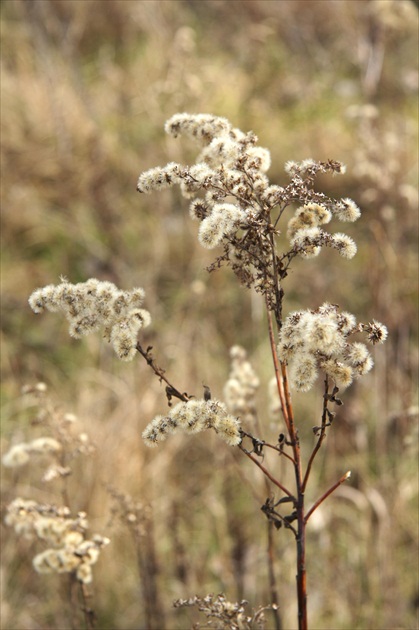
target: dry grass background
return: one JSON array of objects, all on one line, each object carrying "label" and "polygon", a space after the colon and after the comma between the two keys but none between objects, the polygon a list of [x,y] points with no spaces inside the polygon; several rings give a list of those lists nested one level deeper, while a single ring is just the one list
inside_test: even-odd
[{"label": "dry grass background", "polygon": [[[215,439],[175,437],[157,451],[147,452],[139,435],[150,419],[166,407],[162,387],[141,360],[121,365],[99,339],[70,340],[63,319],[52,315],[34,316],[26,302],[33,288],[57,281],[61,273],[75,283],[93,276],[114,281],[122,288],[143,285],[154,321],[146,340],[182,391],[201,393],[204,382],[220,397],[228,372],[228,348],[237,342],[246,347],[262,380],[261,417],[268,418],[266,388],[271,372],[265,325],[257,299],[236,286],[230,272],[205,273],[212,254],[199,247],[183,200],[173,191],[145,197],[134,192],[140,171],[171,160],[186,161],[192,148],[163,134],[162,123],[176,111],[209,112],[226,117],[243,130],[253,129],[272,154],[271,181],[284,181],[283,163],[290,159],[340,159],[348,165],[347,176],[321,181],[328,193],[354,198],[363,208],[362,220],[350,231],[358,243],[358,255],[350,264],[323,253],[316,261],[297,265],[288,281],[288,308],[310,308],[330,299],[365,320],[374,315],[390,327],[388,347],[378,350],[374,372],[345,394],[345,404],[318,461],[309,494],[312,498],[350,468],[354,480],[326,504],[313,521],[308,540],[309,611],[312,628],[416,628],[418,602],[417,437],[414,408],[417,391],[417,6],[408,0],[311,1],[221,0],[136,1],[116,0],[11,0],[3,2],[1,20],[2,56],[2,343],[3,449],[37,432],[18,396],[22,385],[43,380],[64,410],[75,413],[98,447],[94,456],[81,461],[68,483],[73,510],[87,510],[92,529],[113,539],[95,568],[93,603],[100,628],[147,628],[141,591],[146,575],[138,569],[138,551],[155,583],[160,615],[153,628],[189,628],[193,614],[172,609],[172,599],[223,590],[231,601],[245,596],[253,607],[270,602],[266,569],[266,525],[259,510],[267,494],[259,474]],[[70,628],[64,584],[52,576],[36,576],[30,563],[34,547],[3,528],[2,624],[5,629]],[[294,543],[281,529],[276,537],[279,592],[284,629],[296,626]],[[3,474],[3,505],[17,495],[50,502],[61,501],[57,488],[39,483],[40,468]],[[143,504],[144,532],[135,539],[126,525],[110,517],[114,503],[105,484]],[[302,395],[297,405],[304,449],[309,452],[321,406],[321,395]],[[265,420],[273,436],[279,428]]]}]

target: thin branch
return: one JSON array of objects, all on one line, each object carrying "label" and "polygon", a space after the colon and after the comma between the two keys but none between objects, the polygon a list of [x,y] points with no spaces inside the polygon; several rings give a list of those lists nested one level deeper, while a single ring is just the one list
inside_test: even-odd
[{"label": "thin branch", "polygon": [[287,416],[289,425],[290,433],[290,437],[293,442],[295,441],[295,434],[294,417],[293,410],[291,402],[291,396],[289,388],[288,378],[286,366],[285,362],[280,362],[281,373],[282,377],[282,382]]},{"label": "thin branch", "polygon": [[326,436],[327,418],[327,405],[329,400],[328,397],[328,378],[326,375],[325,382],[325,391],[323,399],[323,409],[321,425],[320,432],[316,443],[308,462],[307,467],[302,486],[302,492],[304,492],[307,484],[313,462],[316,455],[320,448],[323,441]]},{"label": "thin branch", "polygon": [[348,471],[330,488],[317,500],[307,513],[304,520],[305,525],[312,514],[329,495],[330,495],[341,485],[351,476],[351,471]]},{"label": "thin branch", "polygon": [[303,496],[302,485],[301,458],[301,453],[299,443],[298,434],[295,427],[294,420],[294,416],[289,387],[286,364],[282,362],[280,363],[281,369],[283,389],[287,413],[290,438],[294,456],[295,466],[294,464],[296,478],[296,482],[299,496]]},{"label": "thin branch", "polygon": [[266,446],[266,447],[276,451],[278,454],[283,456],[290,460],[294,465],[295,463],[293,458],[280,447],[282,446],[274,445],[269,443],[264,440],[261,440],[252,435],[253,434],[248,433],[242,429],[241,431],[243,435],[247,437],[253,441],[254,439],[258,445],[260,445],[262,449]]},{"label": "thin branch", "polygon": [[296,540],[298,540],[298,533],[294,526],[293,526],[288,518],[283,516],[272,508],[266,511],[266,513],[263,509],[266,506],[263,506],[262,511],[264,511],[270,520],[271,521],[275,523],[274,519],[272,519],[272,515],[279,519],[281,523],[283,523],[286,529],[288,529],[292,531],[294,535]]},{"label": "thin branch", "polygon": [[287,495],[292,498],[294,502],[296,501],[295,497],[291,493],[291,492],[276,479],[272,476],[266,468],[250,453],[242,446],[239,443],[239,447],[245,455],[255,463],[270,480],[275,485],[283,492]]},{"label": "thin branch", "polygon": [[274,620],[275,626],[275,630],[282,630],[282,622],[279,610],[278,593],[274,565],[274,553],[275,549],[274,547],[273,528],[274,524],[269,520],[267,524],[268,538],[268,547],[267,552],[268,558],[269,580],[270,593]]},{"label": "thin branch", "polygon": [[164,381],[168,385],[169,390],[165,389],[171,396],[179,399],[184,402],[188,402],[190,398],[186,392],[182,393],[169,382],[165,375],[165,371],[156,364],[151,354],[152,347],[147,348],[147,350],[143,350],[143,349],[138,341],[136,347],[139,353],[143,356],[147,363],[152,369],[157,376],[159,377],[160,381]]},{"label": "thin branch", "polygon": [[289,421],[288,418],[286,405],[283,386],[280,376],[280,370],[279,361],[277,353],[272,322],[272,316],[267,303],[266,302],[269,335],[270,344],[274,366],[275,376],[281,405],[281,409],[286,426],[289,433],[290,433]]},{"label": "thin branch", "polygon": [[80,582],[80,593],[82,601],[82,610],[84,614],[85,624],[87,630],[94,630],[96,623],[96,616],[94,611],[88,604],[88,599],[90,598],[90,594],[88,593],[84,584]]}]

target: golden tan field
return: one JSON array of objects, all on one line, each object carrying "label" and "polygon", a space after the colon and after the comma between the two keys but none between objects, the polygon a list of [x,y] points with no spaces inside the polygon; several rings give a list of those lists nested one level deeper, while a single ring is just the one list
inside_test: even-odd
[{"label": "golden tan field", "polygon": [[[54,405],[52,435],[61,413],[77,415],[74,431],[87,433],[96,449],[75,459],[71,476],[45,484],[41,480],[49,457],[18,469],[2,468],[3,509],[17,496],[60,506],[66,499],[72,512],[86,511],[91,531],[112,539],[93,569],[90,605],[97,615],[97,629],[185,630],[204,618],[193,609],[173,609],[173,599],[223,592],[230,601],[249,600],[249,610],[271,603],[267,570],[267,522],[260,509],[268,494],[260,470],[214,435],[175,436],[155,450],[146,449],[140,435],[150,420],[167,407],[164,389],[140,355],[131,363],[121,363],[97,334],[78,341],[70,338],[63,317],[49,313],[34,315],[26,301],[33,290],[66,277],[73,283],[93,277],[114,282],[122,288],[144,287],[153,322],[141,339],[180,390],[202,396],[203,383],[220,399],[229,373],[229,348],[235,344],[244,346],[261,381],[258,416],[273,439],[283,428],[269,416],[268,383],[273,374],[265,318],[257,295],[238,286],[229,268],[207,273],[214,253],[200,247],[186,204],[176,189],[145,196],[135,192],[139,172],[170,161],[186,162],[195,154],[189,142],[164,135],[164,122],[176,112],[206,112],[224,116],[243,131],[253,130],[272,154],[271,182],[282,184],[286,160],[340,160],[347,165],[347,175],[319,180],[326,194],[353,198],[363,210],[361,220],[346,231],[357,241],[358,254],[350,263],[327,251],[314,260],[297,262],[287,283],[286,309],[315,308],[328,299],[365,321],[374,316],[390,329],[387,344],[375,350],[373,372],[343,394],[344,403],[317,460],[307,493],[310,502],[349,469],[353,476],[318,511],[308,527],[307,561],[310,628],[320,629],[416,629],[418,606],[418,444],[417,421],[418,331],[417,58],[418,8],[411,0],[5,0],[1,13],[2,305],[2,453],[14,445],[46,434],[33,405],[20,395],[22,387],[44,381]],[[5,630],[82,628],[85,621],[77,606],[72,615],[68,575],[39,575],[32,569],[32,557],[43,548],[2,525],[2,626]],[[294,542],[282,528],[275,534],[275,564],[282,628],[296,628]],[[320,389],[296,396],[295,405],[303,452],[310,454],[322,404]],[[267,628],[275,628],[270,612],[266,612]]]}]

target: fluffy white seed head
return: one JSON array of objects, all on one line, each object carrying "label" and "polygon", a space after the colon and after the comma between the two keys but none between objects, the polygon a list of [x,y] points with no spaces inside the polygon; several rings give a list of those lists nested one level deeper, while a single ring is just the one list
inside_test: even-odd
[{"label": "fluffy white seed head", "polygon": [[349,386],[352,382],[354,374],[352,367],[341,362],[335,359],[327,359],[320,362],[321,367],[324,371],[335,383],[337,387],[341,388],[345,388]]},{"label": "fluffy white seed head", "polygon": [[343,233],[336,233],[331,236],[330,243],[332,247],[336,249],[342,257],[349,259],[353,258],[357,252],[357,248],[356,244],[352,238],[347,235]]},{"label": "fluffy white seed head", "polygon": [[6,467],[12,468],[13,467],[19,467],[24,465],[29,461],[30,457],[28,450],[28,444],[24,443],[20,443],[13,446],[3,455],[2,460],[2,464]]},{"label": "fluffy white seed head", "polygon": [[196,433],[211,428],[215,429],[226,442],[231,445],[239,444],[240,438],[239,420],[229,415],[225,404],[216,400],[193,400],[186,402],[180,402],[169,410],[168,416],[156,416],[143,432],[142,436],[147,446],[155,447],[166,438],[168,433],[172,433],[176,430],[183,430],[187,433]]},{"label": "fluffy white seed head", "polygon": [[388,336],[388,331],[386,326],[374,320],[367,324],[362,326],[363,330],[367,333],[367,338],[368,342],[374,345],[378,343],[384,343]]},{"label": "fluffy white seed head", "polygon": [[137,186],[138,192],[146,193],[150,193],[153,191],[158,191],[172,186],[175,184],[180,183],[181,180],[180,175],[183,168],[178,164],[174,163],[170,163],[163,167],[156,167],[149,169],[141,174],[138,179]]},{"label": "fluffy white seed head", "polygon": [[353,200],[349,198],[343,198],[334,208],[334,213],[338,219],[344,222],[353,222],[357,220],[361,216],[361,212],[359,208]]},{"label": "fluffy white seed head", "polygon": [[307,337],[307,344],[312,351],[317,351],[327,355],[337,354],[342,348],[344,343],[344,339],[341,333],[339,332],[336,318],[319,315],[312,318],[307,327],[306,333]]},{"label": "fluffy white seed head", "polygon": [[190,203],[189,210],[189,214],[191,219],[195,220],[199,220],[201,221],[207,217],[210,212],[210,207],[206,200],[198,198],[194,200]]},{"label": "fluffy white seed head", "polygon": [[102,282],[96,279],[91,279],[84,283],[72,284],[64,280],[59,286],[49,285],[33,292],[29,299],[29,303],[35,312],[41,312],[45,307],[49,310],[63,312],[69,323],[69,332],[71,336],[78,338],[104,328],[104,337],[111,342],[116,353],[121,360],[130,360],[135,356],[136,336],[140,329],[149,325],[151,321],[149,312],[141,308],[145,295],[143,288],[137,287],[130,291],[121,291],[111,282]]},{"label": "fluffy white seed head", "polygon": [[259,170],[264,173],[270,169],[271,163],[271,157],[270,153],[268,149],[262,147],[258,147],[254,146],[246,149],[246,162],[249,167],[254,169]]},{"label": "fluffy white seed head", "polygon": [[234,166],[238,159],[241,153],[241,146],[234,140],[227,136],[215,137],[211,142],[201,153],[198,157],[198,160],[206,163],[211,169],[216,168],[221,165],[228,167]]},{"label": "fluffy white seed head", "polygon": [[[297,209],[296,213],[290,220],[288,224],[287,236],[290,240],[294,239],[299,231],[309,228],[313,228],[331,221],[332,213],[326,207],[313,203],[309,203]],[[318,237],[319,232],[308,233],[310,234],[316,234]]]},{"label": "fluffy white seed head", "polygon": [[48,573],[52,573],[58,570],[60,564],[57,558],[57,551],[53,549],[48,549],[36,555],[33,559],[32,563],[34,568],[36,572],[41,574]]},{"label": "fluffy white seed head", "polygon": [[231,360],[231,366],[229,378],[224,387],[224,397],[229,411],[235,416],[240,416],[241,419],[249,422],[255,419],[256,409],[256,394],[260,384],[259,379],[247,357],[246,351],[240,346],[233,346],[230,351]]},{"label": "fluffy white seed head", "polygon": [[220,244],[224,237],[229,235],[238,229],[240,222],[245,220],[246,216],[244,212],[236,205],[228,203],[219,203],[214,205],[209,215],[201,223],[198,236],[200,242],[206,249],[211,249]]},{"label": "fluffy white seed head", "polygon": [[186,135],[198,141],[203,144],[209,144],[213,138],[222,135],[227,135],[232,127],[227,119],[209,114],[197,114],[182,113],[173,115],[165,124],[165,132],[176,137],[180,135]]},{"label": "fluffy white seed head", "polygon": [[223,236],[222,225],[218,222],[215,217],[211,214],[203,220],[200,226],[198,235],[198,239],[200,243],[204,248],[208,249],[212,249],[221,243]]},{"label": "fluffy white seed head", "polygon": [[347,360],[351,365],[355,367],[365,362],[369,356],[368,350],[364,343],[357,342],[353,342],[352,344],[348,344],[345,350],[345,356]]},{"label": "fluffy white seed head", "polygon": [[286,361],[290,367],[290,384],[301,391],[307,391],[313,384],[319,369],[324,371],[335,383],[340,388],[344,388],[351,384],[353,378],[362,376],[370,371],[373,365],[373,361],[365,344],[357,341],[349,344],[348,337],[355,333],[364,332],[371,344],[386,340],[387,328],[378,322],[357,325],[356,318],[349,312],[339,312],[337,305],[325,303],[314,311],[308,310],[291,313],[285,320],[279,334],[278,354],[281,361]]},{"label": "fluffy white seed head", "polygon": [[304,210],[311,213],[311,215],[315,217],[316,223],[317,225],[321,225],[326,224],[330,222],[332,218],[332,214],[330,210],[323,206],[319,204],[313,203],[309,203],[304,206]]},{"label": "fluffy white seed head", "polygon": [[53,438],[47,437],[42,437],[36,439],[32,441],[27,445],[28,451],[32,453],[43,454],[48,453],[46,454],[57,453],[62,450],[62,445],[58,441]]},{"label": "fluffy white seed head", "polygon": [[84,562],[78,566],[76,573],[76,579],[84,584],[90,584],[92,581],[92,570],[90,565]]},{"label": "fluffy white seed head", "polygon": [[290,369],[290,379],[291,385],[295,387],[299,391],[308,391],[313,385],[316,379],[318,370],[317,369],[317,362],[315,357],[309,353],[297,353]]},{"label": "fluffy white seed head", "polygon": [[320,253],[321,247],[320,245],[323,232],[319,227],[302,227],[296,231],[294,235],[291,239],[291,245],[297,249],[300,256],[307,258],[315,257]]},{"label": "fluffy white seed head", "polygon": [[229,414],[222,416],[217,416],[213,426],[218,434],[228,445],[233,446],[238,445],[241,441],[240,424],[237,418]]},{"label": "fluffy white seed head", "polygon": [[356,325],[356,319],[354,315],[348,312],[341,312],[337,317],[339,328],[344,335],[351,333],[355,329]]}]

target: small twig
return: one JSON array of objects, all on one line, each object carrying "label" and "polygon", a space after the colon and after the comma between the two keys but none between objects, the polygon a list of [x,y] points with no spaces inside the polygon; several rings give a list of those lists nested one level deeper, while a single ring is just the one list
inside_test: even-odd
[{"label": "small twig", "polygon": [[302,491],[304,492],[306,487],[311,470],[312,465],[315,457],[320,448],[323,441],[326,436],[327,418],[327,406],[329,401],[328,392],[328,378],[326,374],[325,383],[325,392],[323,398],[323,409],[320,432],[316,443],[308,462],[307,467],[302,486]]},{"label": "small twig", "polygon": [[267,315],[270,344],[274,366],[275,376],[281,405],[281,409],[285,424],[289,433],[290,431],[288,416],[285,400],[284,391],[282,383],[280,376],[280,367],[276,347],[273,329],[271,312],[268,307],[268,305],[266,302],[266,309]]},{"label": "small twig", "polygon": [[[281,446],[271,444],[263,440],[260,440],[251,434],[246,432],[247,431],[241,430],[242,434],[250,439],[260,445],[261,450],[265,447],[269,448],[276,451],[280,455],[285,457],[293,463],[295,463],[293,458],[281,448]],[[258,454],[260,453],[255,453]]]},{"label": "small twig", "polygon": [[279,610],[278,599],[278,593],[274,565],[274,550],[275,552],[273,533],[273,523],[269,520],[267,524],[268,540],[268,547],[267,552],[268,558],[269,580],[270,593],[274,620],[275,626],[275,630],[282,630],[282,622]]},{"label": "small twig", "polygon": [[305,517],[304,522],[306,523],[312,514],[329,495],[331,494],[342,484],[351,476],[351,471],[349,471],[346,473],[317,500],[307,513]]},{"label": "small twig", "polygon": [[149,347],[144,351],[139,342],[137,342],[136,347],[139,353],[143,356],[147,363],[152,369],[158,378],[159,376],[160,381],[164,381],[167,385],[166,392],[170,406],[171,397],[175,397],[184,402],[188,402],[191,397],[186,392],[182,393],[169,382],[165,375],[165,371],[156,364],[152,355],[151,354],[152,346]]},{"label": "small twig", "polygon": [[94,630],[96,623],[96,615],[93,609],[88,606],[88,600],[90,596],[87,592],[84,584],[80,582],[80,591],[82,602],[82,611],[84,614],[86,629],[89,630]]},{"label": "small twig", "polygon": [[278,504],[273,505],[271,500],[268,498],[264,504],[261,509],[267,517],[274,525],[278,530],[283,524],[286,529],[290,529],[293,533],[296,539],[298,539],[298,532],[291,523],[298,518],[295,511],[290,515],[284,517],[273,508]]},{"label": "small twig", "polygon": [[270,480],[275,485],[283,492],[290,497],[295,501],[295,498],[289,490],[281,484],[278,480],[274,478],[264,466],[250,453],[241,445],[239,445],[240,450],[255,463]]}]

